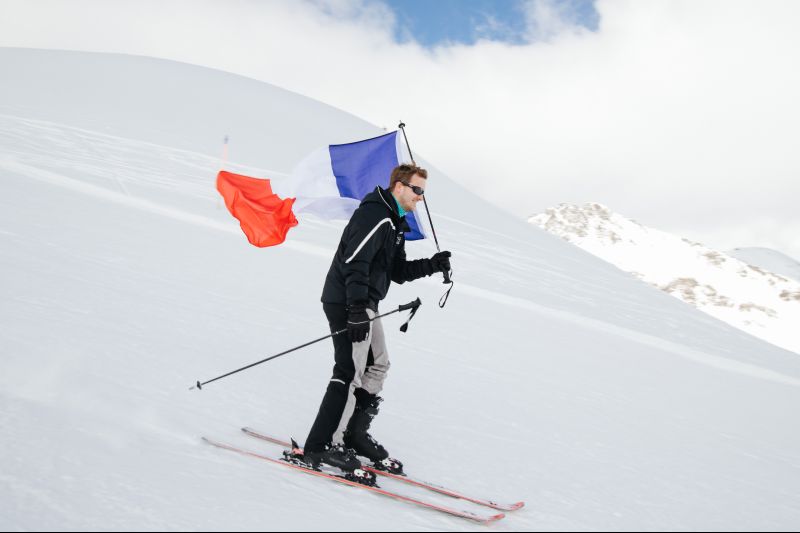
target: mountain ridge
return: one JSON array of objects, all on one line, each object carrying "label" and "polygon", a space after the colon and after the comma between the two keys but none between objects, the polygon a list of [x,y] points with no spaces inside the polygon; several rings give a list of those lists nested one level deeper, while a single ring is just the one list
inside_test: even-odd
[{"label": "mountain ridge", "polygon": [[588,203],[583,205],[562,204],[543,213],[529,218],[529,222],[611,263],[669,294],[723,321],[775,344],[800,353],[800,342],[792,326],[800,321],[800,283],[696,242],[647,227],[638,222],[628,219],[597,203]]}]

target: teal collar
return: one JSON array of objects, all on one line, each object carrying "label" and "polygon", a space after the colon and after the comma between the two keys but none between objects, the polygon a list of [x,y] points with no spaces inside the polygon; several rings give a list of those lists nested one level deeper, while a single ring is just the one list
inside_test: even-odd
[{"label": "teal collar", "polygon": [[401,206],[398,201],[396,197],[392,194],[392,196],[394,199],[398,209],[398,212],[400,217],[404,217],[407,213]]}]

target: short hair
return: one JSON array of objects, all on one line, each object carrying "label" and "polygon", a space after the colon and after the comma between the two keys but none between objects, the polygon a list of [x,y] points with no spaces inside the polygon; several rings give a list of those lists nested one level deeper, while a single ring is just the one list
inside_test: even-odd
[{"label": "short hair", "polygon": [[427,170],[412,164],[402,164],[393,169],[391,174],[389,188],[390,190],[394,188],[396,183],[401,182],[408,183],[409,180],[416,174],[425,179],[427,179]]}]

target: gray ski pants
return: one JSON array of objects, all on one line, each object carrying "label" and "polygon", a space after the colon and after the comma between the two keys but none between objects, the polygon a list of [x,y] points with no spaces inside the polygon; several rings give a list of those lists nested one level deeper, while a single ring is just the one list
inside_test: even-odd
[{"label": "gray ski pants", "polygon": [[[321,451],[327,442],[342,443],[343,434],[355,409],[355,400],[354,391],[359,388],[365,389],[368,393],[376,395],[381,392],[390,365],[382,323],[379,319],[372,321],[369,335],[365,341],[360,343],[351,343],[345,333],[333,337],[335,352],[335,363],[332,377],[329,382],[317,415],[306,442],[306,448],[315,451]],[[324,304],[323,307],[332,332],[339,331],[346,328],[348,315],[344,305]],[[371,319],[378,314],[368,308],[367,312]]]},{"label": "gray ski pants", "polygon": [[[384,331],[381,320],[377,319],[372,322],[369,337],[362,343],[352,343],[352,356],[355,372],[348,393],[347,402],[338,427],[331,442],[338,443],[343,443],[343,434],[354,411],[355,405],[354,391],[361,387],[371,394],[376,395],[382,391],[384,382],[390,366],[389,356],[386,346]],[[367,312],[371,319],[377,316],[375,312],[368,308]]]}]

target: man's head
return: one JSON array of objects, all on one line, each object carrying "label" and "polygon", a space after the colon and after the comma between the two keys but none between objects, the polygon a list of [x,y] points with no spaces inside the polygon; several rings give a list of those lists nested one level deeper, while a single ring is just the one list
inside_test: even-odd
[{"label": "man's head", "polygon": [[391,176],[389,189],[403,209],[410,212],[415,210],[417,203],[423,200],[423,195],[414,191],[424,191],[427,181],[427,170],[410,164],[402,164],[393,170]]}]

